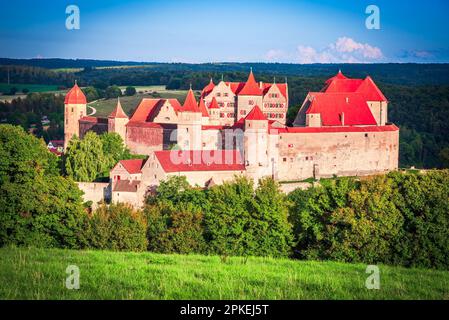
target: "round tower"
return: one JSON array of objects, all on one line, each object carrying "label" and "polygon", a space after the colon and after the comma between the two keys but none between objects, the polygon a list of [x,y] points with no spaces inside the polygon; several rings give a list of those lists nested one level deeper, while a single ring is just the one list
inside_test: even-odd
[{"label": "round tower", "polygon": [[82,117],[86,115],[86,110],[87,102],[86,98],[84,94],[75,81],[75,84],[71,90],[67,94],[65,98],[64,105],[64,149],[66,149],[69,142],[75,134],[78,138],[80,135],[79,125],[79,121]]}]

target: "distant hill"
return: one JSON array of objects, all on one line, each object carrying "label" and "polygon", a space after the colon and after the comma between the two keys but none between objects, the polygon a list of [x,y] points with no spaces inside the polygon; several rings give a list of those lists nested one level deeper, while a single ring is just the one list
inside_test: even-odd
[{"label": "distant hill", "polygon": [[[257,74],[270,74],[282,77],[286,76],[319,77],[328,77],[334,74],[340,69],[347,75],[351,77],[364,77],[369,74],[377,81],[394,84],[413,85],[434,85],[449,84],[449,64],[311,64],[261,63],[257,62],[251,63],[208,63],[198,64],[176,63],[167,63],[124,61],[99,60],[81,59],[18,59],[0,58],[0,65],[17,65],[39,67],[49,69],[58,69],[71,68],[76,69],[84,68],[141,66],[144,69],[150,69],[155,72],[210,72],[214,73],[227,72],[247,72],[251,66]],[[281,77],[278,81],[284,81]]]}]

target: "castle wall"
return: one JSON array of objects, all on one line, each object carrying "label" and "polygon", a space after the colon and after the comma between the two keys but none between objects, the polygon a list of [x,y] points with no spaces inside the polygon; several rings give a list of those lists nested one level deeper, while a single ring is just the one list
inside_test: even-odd
[{"label": "castle wall", "polygon": [[238,106],[237,120],[242,119],[240,118],[245,118],[248,113],[257,105],[261,108],[263,107],[263,99],[262,95],[258,96],[254,96],[238,95]]},{"label": "castle wall", "polygon": [[111,198],[111,191],[109,183],[85,182],[77,182],[78,188],[84,192],[82,197],[84,202],[92,201],[92,209],[96,209],[98,207],[98,203],[104,201],[109,201]]},{"label": "castle wall", "polygon": [[233,180],[236,175],[244,175],[246,171],[188,171],[186,172],[177,172],[167,173],[167,178],[171,176],[186,176],[187,180],[191,186],[205,187],[206,182],[207,182],[212,178],[216,184],[221,184],[224,182]]},{"label": "castle wall", "polygon": [[334,175],[343,176],[352,176],[365,175],[398,169],[399,131],[395,131],[349,132],[281,133],[279,143],[279,159],[276,170],[279,180],[300,180],[312,177],[330,177]]},{"label": "castle wall", "polygon": [[99,135],[103,133],[109,132],[108,131],[108,119],[102,118],[98,118],[97,121],[82,121],[84,120],[79,121],[79,136],[81,139],[85,136],[87,132],[92,131]]},{"label": "castle wall", "polygon": [[286,122],[286,116],[288,105],[287,100],[281,93],[278,87],[273,84],[263,98],[263,104],[264,105],[260,106],[262,110],[269,120],[275,120],[283,124],[287,123]]},{"label": "castle wall", "polygon": [[156,150],[163,150],[163,129],[156,127],[132,126],[128,125],[126,135],[126,144],[132,153],[137,154],[141,154],[146,155]]}]

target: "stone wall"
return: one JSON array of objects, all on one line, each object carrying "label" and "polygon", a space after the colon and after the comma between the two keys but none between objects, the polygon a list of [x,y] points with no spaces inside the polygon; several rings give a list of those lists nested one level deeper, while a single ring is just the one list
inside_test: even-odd
[{"label": "stone wall", "polygon": [[83,198],[83,202],[92,201],[92,208],[94,209],[98,207],[98,203],[102,201],[110,202],[111,198],[111,191],[109,183],[85,182],[77,182],[78,188],[84,192]]},{"label": "stone wall", "polygon": [[277,163],[277,180],[301,180],[312,177],[316,178],[338,176],[356,176],[374,174],[398,169],[399,131],[348,132],[281,133],[279,143],[279,159]]}]

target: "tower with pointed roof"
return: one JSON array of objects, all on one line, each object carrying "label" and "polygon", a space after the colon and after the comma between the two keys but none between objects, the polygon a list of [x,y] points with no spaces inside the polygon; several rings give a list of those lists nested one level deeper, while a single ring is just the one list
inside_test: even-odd
[{"label": "tower with pointed roof", "polygon": [[258,84],[255,79],[252,69],[251,70],[248,79],[240,91],[238,95],[237,104],[237,115],[236,119],[238,120],[246,117],[251,110],[257,105],[261,107],[263,106],[263,89],[261,88],[261,84]]},{"label": "tower with pointed roof", "polygon": [[256,104],[244,119],[244,155],[247,166],[255,168],[258,172],[261,168],[266,168],[268,164],[268,120],[259,107]]},{"label": "tower with pointed roof", "polygon": [[126,145],[126,125],[129,121],[128,117],[123,110],[121,105],[120,98],[118,98],[116,107],[113,111],[108,117],[108,132],[114,132],[120,135],[123,140],[123,141]]},{"label": "tower with pointed roof", "polygon": [[73,136],[80,137],[79,120],[86,115],[87,100],[84,94],[75,81],[73,88],[69,90],[65,97],[64,106],[64,149],[66,149],[69,143]]},{"label": "tower with pointed roof", "polygon": [[184,150],[200,150],[202,145],[201,138],[202,119],[203,117],[202,112],[197,102],[192,89],[190,88],[188,92],[185,100],[183,105],[180,109],[178,113],[177,135],[177,139],[178,147]]}]

